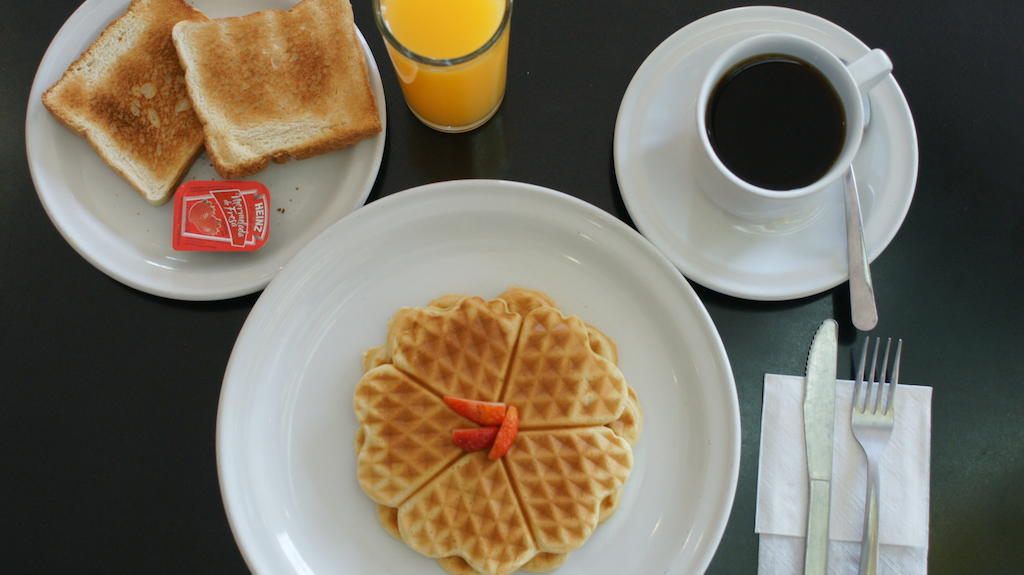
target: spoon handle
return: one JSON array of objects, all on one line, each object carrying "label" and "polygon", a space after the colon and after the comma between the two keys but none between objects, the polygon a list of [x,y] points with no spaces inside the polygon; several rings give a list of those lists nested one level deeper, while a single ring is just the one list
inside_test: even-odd
[{"label": "spoon handle", "polygon": [[860,202],[854,170],[851,166],[845,175],[846,228],[847,234],[849,276],[852,321],[855,327],[862,331],[869,331],[877,325],[878,317],[868,260],[864,244],[863,225]]}]

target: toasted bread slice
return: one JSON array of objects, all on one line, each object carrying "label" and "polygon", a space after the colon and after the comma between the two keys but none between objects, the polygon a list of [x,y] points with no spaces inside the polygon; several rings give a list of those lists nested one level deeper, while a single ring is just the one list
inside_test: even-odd
[{"label": "toasted bread slice", "polygon": [[86,138],[105,162],[118,172],[151,204],[160,205],[171,197],[175,187],[202,148],[203,136],[201,124],[193,111],[171,36],[172,27],[181,20],[204,21],[208,18],[182,0],[133,0],[125,13],[113,21],[42,97],[44,105],[63,123]]},{"label": "toasted bread slice", "polygon": [[173,39],[186,76],[187,87],[204,128],[206,148],[218,173],[225,178],[241,178],[264,169],[270,160],[282,162],[292,158],[301,159],[347,146],[382,130],[376,104],[369,83],[364,53],[356,35],[349,0],[304,0],[287,11],[273,10],[206,22],[182,22],[173,29]]}]

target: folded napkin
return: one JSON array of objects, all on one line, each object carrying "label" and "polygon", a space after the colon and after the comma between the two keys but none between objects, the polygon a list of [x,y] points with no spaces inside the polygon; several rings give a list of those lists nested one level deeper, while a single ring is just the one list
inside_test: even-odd
[{"label": "folded napkin", "polygon": [[[755,530],[759,535],[759,573],[763,575],[801,574],[803,569],[808,491],[808,483],[802,414],[805,378],[769,374],[765,376]],[[880,535],[879,574],[927,574],[929,502],[931,408],[931,387],[899,385],[895,397],[896,416],[893,432],[881,464]],[[829,573],[839,575],[857,573],[862,537],[866,484],[866,459],[851,430],[850,414],[853,383],[841,380],[837,384],[830,522]]]}]

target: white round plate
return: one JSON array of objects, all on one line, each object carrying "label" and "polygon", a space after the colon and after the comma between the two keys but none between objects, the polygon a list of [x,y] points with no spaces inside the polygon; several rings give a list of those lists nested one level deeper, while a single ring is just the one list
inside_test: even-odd
[{"label": "white round plate", "polygon": [[[829,189],[825,208],[801,228],[783,233],[756,229],[718,209],[697,187],[692,176],[696,146],[696,99],[704,75],[712,60],[724,49],[745,38],[768,31],[799,34],[820,43],[848,62],[867,52],[869,48],[844,29],[824,19],[800,11],[774,7],[747,7],[718,12],[685,26],[658,46],[641,65],[623,96],[615,128],[614,155],[617,179],[627,210],[639,229],[690,279],[722,293],[752,300],[780,300],[793,299],[826,291],[848,279],[842,180]],[[895,236],[910,206],[917,177],[918,152],[916,134],[909,107],[896,81],[890,76],[870,93],[871,120],[854,163],[862,200],[866,245],[871,261],[878,256]]]},{"label": "white round plate", "polygon": [[536,186],[502,181],[467,180],[427,185],[378,200],[339,221],[300,251],[259,297],[238,338],[224,377],[217,428],[218,467],[225,506],[235,537],[252,571],[258,575],[405,574],[444,573],[436,564],[387,534],[377,521],[373,505],[356,481],[354,438],[357,426],[351,399],[361,371],[361,352],[384,341],[388,321],[401,306],[421,306],[443,293],[461,293],[492,297],[515,284],[549,293],[564,312],[583,317],[618,342],[621,369],[639,396],[646,422],[635,453],[635,465],[618,511],[559,570],[559,575],[684,574],[702,572],[711,559],[727,521],[737,481],[740,432],[737,399],[729,363],[718,334],[703,305],[681,275],[643,237],[612,216],[578,199]]},{"label": "white round plate", "polygon": [[[88,0],[75,11],[54,38],[40,64],[31,90],[26,119],[26,146],[32,179],[48,216],[70,245],[94,266],[120,282],[150,294],[185,300],[214,300],[239,296],[260,290],[300,248],[328,226],[364,204],[376,178],[383,155],[386,130],[351,147],[305,160],[272,165],[247,179],[263,182],[271,192],[271,237],[261,251],[245,253],[226,253],[174,251],[171,246],[173,200],[158,208],[151,205],[100,159],[87,141],[56,120],[42,104],[41,96],[112,20],[127,10],[128,0]],[[287,8],[293,3],[286,0],[196,0],[191,4],[211,17],[241,15],[261,9]],[[383,125],[386,107],[380,75],[366,42],[359,34],[366,56],[371,84]],[[194,163],[183,180],[220,180],[205,152]]]}]

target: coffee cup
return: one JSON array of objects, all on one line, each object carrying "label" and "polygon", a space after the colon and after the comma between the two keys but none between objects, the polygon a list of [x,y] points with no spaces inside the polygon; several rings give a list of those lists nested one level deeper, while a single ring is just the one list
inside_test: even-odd
[{"label": "coffee cup", "polygon": [[731,215],[770,230],[783,230],[807,221],[821,209],[824,192],[848,170],[860,147],[866,122],[865,98],[868,92],[891,73],[892,65],[885,52],[876,49],[847,64],[827,49],[809,39],[789,34],[770,33],[751,37],[729,47],[712,62],[704,78],[697,101],[697,185],[712,202]]}]

